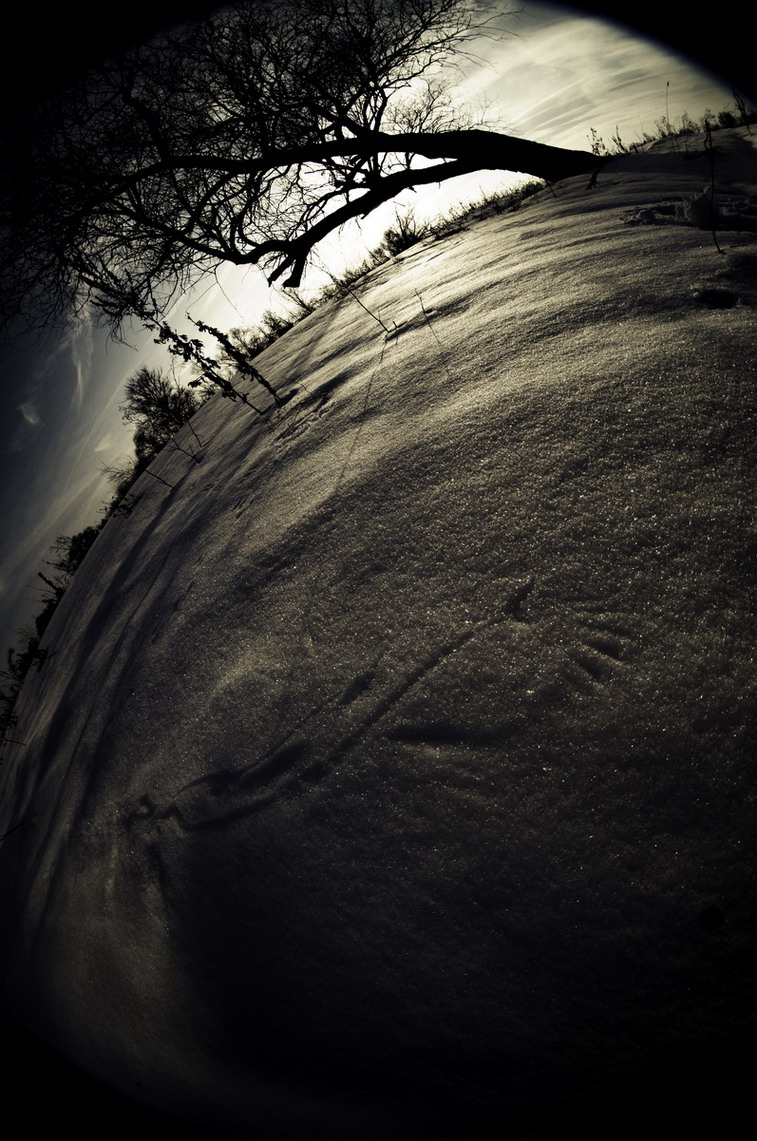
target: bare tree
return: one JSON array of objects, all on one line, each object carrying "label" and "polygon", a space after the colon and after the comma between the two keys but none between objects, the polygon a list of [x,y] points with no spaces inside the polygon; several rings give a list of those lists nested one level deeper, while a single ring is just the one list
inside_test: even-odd
[{"label": "bare tree", "polygon": [[92,72],[88,79],[43,105],[33,128],[11,147],[0,189],[0,282],[5,290],[5,317],[62,317],[77,304],[93,304],[116,326],[128,315],[154,318],[198,276],[228,262],[240,266],[262,264],[271,279],[297,286],[314,245],[344,223],[367,214],[409,187],[439,182],[482,168],[519,171],[552,181],[596,168],[601,160],[588,152],[565,150],[459,124],[451,113],[443,70],[492,24],[491,14],[472,0],[264,0],[233,4],[205,20],[178,27]]},{"label": "bare tree", "polygon": [[188,388],[158,370],[143,367],[128,380],[125,387],[125,401],[120,405],[124,423],[147,424],[163,445],[186,423],[197,410],[201,402],[198,396]]},{"label": "bare tree", "polygon": [[[179,444],[175,435],[184,425],[188,425],[197,444],[202,442],[189,421],[203,401],[199,394],[158,370],[143,367],[127,381],[125,388],[125,400],[120,406],[123,422],[134,425],[135,462],[131,467],[132,481],[168,443],[172,445],[199,464],[200,460],[195,451]],[[105,469],[112,481],[119,487],[126,473],[117,467],[113,469]]]}]

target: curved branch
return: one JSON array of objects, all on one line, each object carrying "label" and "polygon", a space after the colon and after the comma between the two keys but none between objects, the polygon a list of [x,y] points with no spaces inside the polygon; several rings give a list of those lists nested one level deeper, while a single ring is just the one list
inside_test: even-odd
[{"label": "curved branch", "polygon": [[184,170],[209,171],[234,175],[256,175],[284,167],[317,164],[334,157],[366,158],[379,154],[401,153],[429,158],[465,159],[474,163],[473,169],[500,169],[527,174],[551,181],[594,170],[602,160],[590,152],[562,148],[480,129],[465,129],[442,132],[402,132],[393,134],[379,131],[365,132],[354,138],[339,138],[291,147],[273,149],[256,158],[231,158],[207,154],[172,155],[125,175],[113,176],[108,180],[110,194],[115,189],[125,189],[147,179]]},{"label": "curved branch", "polygon": [[271,284],[292,266],[292,272],[283,285],[295,287],[300,284],[306,261],[313,247],[327,235],[351,220],[366,215],[404,190],[415,186],[442,181],[465,174],[477,169],[475,165],[461,160],[420,169],[399,171],[385,177],[371,191],[327,215],[294,240],[275,240],[259,244],[246,260],[256,263],[264,257],[276,252],[283,253],[283,258],[268,279]]}]

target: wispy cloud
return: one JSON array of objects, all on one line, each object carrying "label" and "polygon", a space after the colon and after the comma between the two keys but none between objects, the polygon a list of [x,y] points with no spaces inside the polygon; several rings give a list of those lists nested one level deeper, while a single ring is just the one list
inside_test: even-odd
[{"label": "wispy cloud", "polygon": [[35,402],[31,400],[17,406],[17,409],[21,414],[27,424],[31,426],[37,426],[41,424],[42,420]]},{"label": "wispy cloud", "polygon": [[94,343],[92,323],[88,318],[82,318],[77,322],[68,339],[71,360],[74,370],[75,386],[71,401],[71,407],[77,410],[81,407],[87,385],[91,374],[94,349]]},{"label": "wispy cloud", "polygon": [[585,147],[591,126],[608,135],[618,126],[630,136],[650,128],[667,113],[676,118],[685,110],[696,117],[709,105],[717,109],[731,101],[730,91],[675,53],[617,24],[542,5],[525,5],[513,29],[517,35],[481,47],[488,64],[473,69],[459,89],[465,100],[485,99],[501,109],[501,129],[556,145]]},{"label": "wispy cloud", "polygon": [[44,437],[46,425],[40,412],[38,396],[36,392],[27,394],[27,398],[15,406],[15,411],[20,414],[15,420],[12,431],[7,441],[4,449],[7,454],[16,456],[32,446],[38,445],[39,440]]},{"label": "wispy cloud", "polygon": [[114,445],[113,435],[108,431],[94,446],[93,451],[96,453],[105,452],[111,449]]}]

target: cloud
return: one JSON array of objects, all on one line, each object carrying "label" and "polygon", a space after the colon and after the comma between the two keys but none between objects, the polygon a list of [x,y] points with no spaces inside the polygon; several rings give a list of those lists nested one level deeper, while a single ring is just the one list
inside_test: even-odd
[{"label": "cloud", "polygon": [[496,43],[483,44],[480,53],[486,59],[463,82],[457,91],[465,100],[486,99],[502,109],[501,130],[555,145],[586,147],[589,128],[594,127],[609,137],[618,124],[629,136],[651,127],[667,113],[676,118],[685,110],[697,118],[708,105],[725,105],[731,101],[730,91],[674,52],[618,24],[573,13],[568,10],[525,5],[513,36]]},{"label": "cloud", "polygon": [[21,413],[26,423],[31,426],[37,426],[43,423],[34,401],[30,400],[17,406],[17,410]]},{"label": "cloud", "polygon": [[78,410],[82,405],[85,389],[91,374],[94,349],[93,329],[91,320],[87,318],[81,318],[72,331],[68,339],[71,360],[74,370],[74,390],[71,400],[71,407]]}]

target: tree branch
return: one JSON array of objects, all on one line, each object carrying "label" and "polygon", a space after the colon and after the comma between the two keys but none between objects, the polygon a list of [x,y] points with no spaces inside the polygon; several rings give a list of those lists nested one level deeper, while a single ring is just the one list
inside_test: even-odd
[{"label": "tree branch", "polygon": [[392,199],[403,190],[412,187],[442,181],[468,173],[478,167],[461,160],[420,169],[403,170],[384,177],[380,184],[367,193],[330,213],[294,240],[262,242],[249,256],[248,261],[255,263],[272,253],[281,252],[284,256],[268,279],[271,284],[292,266],[292,272],[285,282],[286,286],[297,287],[300,283],[307,258],[313,247],[327,235],[354,218],[365,216],[384,203]]},{"label": "tree branch", "polygon": [[480,129],[439,132],[402,132],[393,134],[379,131],[361,132],[360,137],[313,142],[297,146],[272,149],[257,158],[232,158],[209,154],[187,154],[171,156],[125,175],[110,176],[106,181],[108,193],[126,189],[145,180],[180,171],[200,171],[248,176],[305,164],[319,164],[330,158],[341,157],[366,159],[378,154],[409,154],[429,158],[466,159],[474,163],[474,169],[502,169],[531,175],[551,181],[594,170],[603,160],[590,152],[566,149]]},{"label": "tree branch", "polygon": [[53,322],[91,301],[113,325],[145,308],[163,312],[179,291],[222,262],[274,265],[269,279],[298,284],[312,246],[350,219],[363,216],[408,187],[443,181],[478,169],[510,170],[550,181],[597,170],[603,160],[586,151],[568,150],[460,124],[443,70],[489,22],[469,0],[239,0],[200,22],[179,26],[103,65],[30,117],[29,131],[15,137],[0,179],[0,318]]}]

